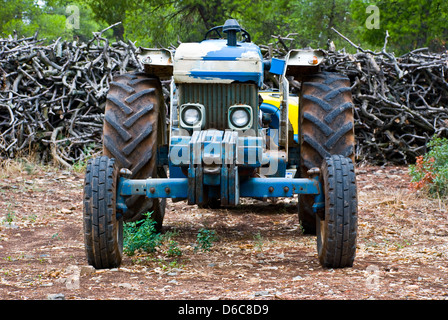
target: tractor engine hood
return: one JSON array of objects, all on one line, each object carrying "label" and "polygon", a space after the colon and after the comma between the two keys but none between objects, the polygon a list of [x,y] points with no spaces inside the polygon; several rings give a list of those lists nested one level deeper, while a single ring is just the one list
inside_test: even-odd
[{"label": "tractor engine hood", "polygon": [[263,59],[259,47],[252,43],[240,42],[235,46],[228,46],[226,40],[205,40],[199,43],[183,43],[177,48],[174,56],[173,71],[174,81],[177,83],[219,83],[246,82],[252,82],[261,87],[263,83]]}]

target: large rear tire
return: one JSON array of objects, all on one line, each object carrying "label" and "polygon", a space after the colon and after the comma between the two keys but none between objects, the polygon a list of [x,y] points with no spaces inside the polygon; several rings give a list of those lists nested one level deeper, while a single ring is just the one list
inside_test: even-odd
[{"label": "large rear tire", "polygon": [[[160,80],[155,77],[149,77],[143,73],[118,75],[110,84],[110,90],[107,96],[103,134],[103,154],[115,159],[119,168],[126,168],[132,171],[132,179],[144,179],[152,177],[166,177],[166,171],[157,169],[157,151],[158,145],[165,143],[166,138],[165,117],[165,108]],[[151,217],[157,224],[155,229],[161,229],[165,212],[166,199],[150,199],[145,196],[132,196],[125,200],[128,209],[124,216],[124,221],[137,221],[143,219],[145,213],[152,212]]]},{"label": "large rear tire", "polygon": [[[354,155],[355,141],[353,107],[350,82],[346,76],[337,73],[323,72],[307,76],[303,81],[299,104],[299,124],[300,151],[301,155],[300,176],[307,177],[307,171],[312,168],[320,168],[325,158],[332,155],[341,155],[351,158],[354,164]],[[298,203],[298,215],[304,232],[308,234],[316,234],[316,216],[312,208],[314,201],[314,195],[300,195]]]},{"label": "large rear tire", "polygon": [[325,200],[325,211],[323,217],[317,216],[316,226],[317,232],[317,249],[320,263],[323,267],[332,268],[352,267],[356,253],[357,223],[357,192],[355,172],[354,166],[351,159],[338,155],[334,155],[326,158],[321,168],[322,178],[322,182]]},{"label": "large rear tire", "polygon": [[117,218],[116,209],[116,191],[118,175],[118,168],[115,163],[115,159],[110,159],[106,156],[90,159],[87,165],[84,186],[83,213],[83,223],[85,247],[88,263],[98,269],[118,267],[122,261],[123,243],[123,218]]}]

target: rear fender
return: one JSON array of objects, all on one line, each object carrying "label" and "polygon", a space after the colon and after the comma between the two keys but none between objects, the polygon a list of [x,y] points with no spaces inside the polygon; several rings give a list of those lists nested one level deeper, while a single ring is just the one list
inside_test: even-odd
[{"label": "rear fender", "polygon": [[143,65],[146,73],[150,75],[154,75],[162,79],[168,79],[172,77],[173,73],[173,61],[172,52],[166,49],[159,49],[145,48],[139,47],[136,52],[137,56],[139,60]]},{"label": "rear fender", "polygon": [[298,49],[294,50],[290,50],[287,55],[286,60],[286,77],[291,75],[297,77],[297,75],[317,72],[320,66],[323,62],[326,56],[326,52],[320,49],[316,50],[310,49]]}]

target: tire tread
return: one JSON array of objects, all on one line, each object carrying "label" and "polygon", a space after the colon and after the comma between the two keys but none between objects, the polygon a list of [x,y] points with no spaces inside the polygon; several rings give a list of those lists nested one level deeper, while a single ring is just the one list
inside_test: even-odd
[{"label": "tire tread", "polygon": [[[327,158],[322,167],[322,173],[324,176],[324,187],[326,207],[324,226],[325,230],[323,239],[318,239],[318,245],[319,259],[323,267],[339,268],[352,267],[356,253],[357,223],[357,197],[356,178],[353,164],[350,158],[344,157],[337,154]],[[320,232],[317,236],[320,237]]]},{"label": "tire tread", "polygon": [[118,239],[117,233],[117,228],[121,228],[122,221],[118,220],[115,212],[116,182],[118,170],[115,164],[115,160],[105,156],[101,156],[90,160],[87,165],[84,186],[83,205],[84,203],[83,216],[84,239],[86,254],[88,262],[96,268],[110,268],[119,266],[122,258],[122,240]]}]

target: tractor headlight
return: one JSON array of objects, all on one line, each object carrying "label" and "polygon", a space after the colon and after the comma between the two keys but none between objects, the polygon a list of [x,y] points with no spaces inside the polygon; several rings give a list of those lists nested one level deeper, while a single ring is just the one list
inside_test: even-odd
[{"label": "tractor headlight", "polygon": [[200,111],[196,108],[192,108],[185,109],[183,113],[183,120],[185,124],[193,126],[195,124],[201,120],[201,116]]},{"label": "tractor headlight", "polygon": [[183,104],[180,108],[180,122],[182,127],[187,128],[202,128],[203,124],[204,114],[204,106],[200,104]]},{"label": "tractor headlight", "polygon": [[247,111],[242,109],[238,109],[233,112],[231,116],[231,120],[232,124],[236,127],[245,127],[248,123],[250,120],[250,116]]},{"label": "tractor headlight", "polygon": [[251,128],[252,124],[253,115],[252,114],[252,109],[250,106],[246,105],[234,105],[229,108],[229,126],[232,130],[233,129],[243,130]]}]

